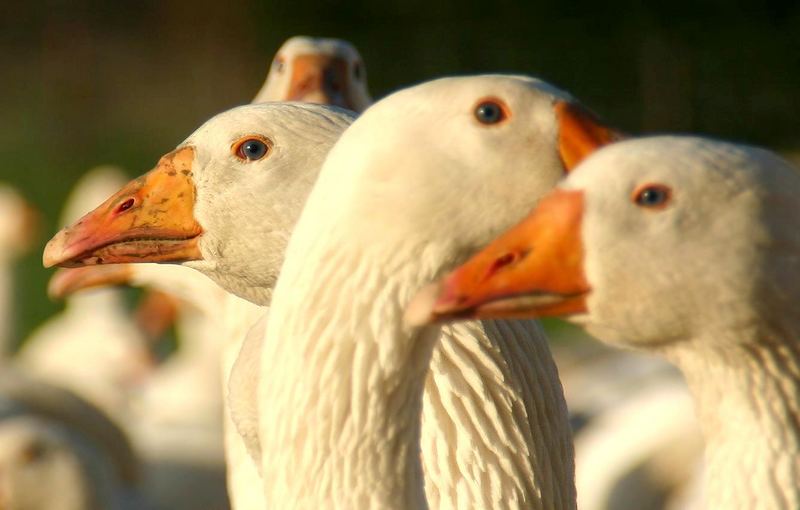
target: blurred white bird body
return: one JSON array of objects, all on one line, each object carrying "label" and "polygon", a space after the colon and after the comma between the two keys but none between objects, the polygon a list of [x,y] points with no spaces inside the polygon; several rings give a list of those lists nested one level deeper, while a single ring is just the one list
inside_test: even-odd
[{"label": "blurred white bird body", "polygon": [[[154,365],[145,335],[135,324],[124,304],[122,293],[117,289],[103,289],[70,297],[63,312],[53,317],[33,331],[15,357],[16,362],[27,371],[51,383],[70,389],[122,423],[128,422],[131,392],[149,375]],[[62,221],[69,224],[99,204],[125,181],[124,173],[114,167],[98,167],[88,172],[76,185],[64,209]]]},{"label": "blurred white bird body", "polygon": [[696,421],[691,396],[685,383],[675,368],[662,360],[632,353],[615,352],[599,354],[595,353],[589,360],[578,364],[558,363],[570,412],[582,423],[575,432],[576,482],[579,509],[588,510],[625,510],[629,508],[668,508],[680,501],[680,505],[671,508],[688,508],[691,503],[688,490],[698,479],[698,465],[702,460],[702,439],[699,425]]},{"label": "blurred white bird body", "polygon": [[108,418],[81,399],[67,391],[39,382],[5,366],[0,381],[0,505],[7,510],[137,510],[149,508],[140,491],[139,480],[139,466],[122,431]]}]

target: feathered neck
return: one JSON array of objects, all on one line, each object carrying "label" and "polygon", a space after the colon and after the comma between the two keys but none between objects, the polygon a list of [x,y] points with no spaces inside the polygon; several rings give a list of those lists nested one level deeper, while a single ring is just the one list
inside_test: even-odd
[{"label": "feathered neck", "polygon": [[388,251],[385,244],[327,243],[324,238],[332,234],[322,231],[311,245],[291,247],[274,296],[262,358],[262,372],[270,374],[270,384],[261,384],[258,401],[269,403],[261,408],[260,436],[268,506],[279,508],[292,502],[295,508],[386,508],[411,509],[426,508],[421,467],[419,441],[423,388],[439,328],[412,329],[402,324],[403,308],[415,291],[435,276],[415,262],[420,252],[405,242]]},{"label": "feathered neck", "polygon": [[800,365],[800,343],[797,329],[774,328],[758,325],[704,336],[694,340],[689,348],[679,348],[670,355],[683,371],[696,401],[698,417],[703,430],[706,443],[707,508],[743,509],[800,508]]}]

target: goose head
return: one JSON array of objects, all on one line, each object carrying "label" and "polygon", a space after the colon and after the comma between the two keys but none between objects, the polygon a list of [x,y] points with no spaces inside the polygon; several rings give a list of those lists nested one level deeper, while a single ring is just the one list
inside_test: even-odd
[{"label": "goose head", "polygon": [[3,508],[42,510],[56,506],[67,509],[77,509],[96,508],[101,502],[96,492],[104,488],[95,486],[86,466],[86,456],[94,453],[85,445],[78,444],[63,427],[32,416],[18,416],[4,419],[0,426],[0,500]]},{"label": "goose head", "polygon": [[234,108],[209,120],[173,151],[162,157],[155,169],[131,182],[73,225],[62,230],[45,247],[43,259],[45,266],[61,265],[66,267],[137,262],[154,262],[183,264],[201,271],[228,291],[255,302],[265,303],[278,271],[287,239],[325,156],[340,134],[353,121],[353,113],[333,107],[296,103],[265,103]]},{"label": "goose head", "polygon": [[[422,293],[414,305],[432,311],[427,320],[461,317],[518,317],[565,316],[582,325],[599,338],[636,347],[658,348],[678,345],[701,334],[750,327],[762,320],[777,323],[798,294],[785,284],[800,277],[796,254],[800,244],[800,234],[793,219],[798,215],[797,195],[800,191],[800,178],[789,164],[767,151],[705,139],[685,137],[655,137],[621,142],[595,153],[538,206],[531,215],[446,278],[436,292]],[[718,335],[719,342],[728,341],[732,335]]]},{"label": "goose head", "polygon": [[[371,102],[367,89],[365,66],[356,49],[348,42],[337,39],[320,39],[298,36],[290,39],[281,47],[272,64],[265,83],[253,102],[282,101],[293,100],[334,105],[362,112]],[[150,286],[165,289],[191,303],[199,303],[193,296],[215,293],[205,280],[174,268],[166,268],[150,265],[111,264],[100,266],[86,266],[79,268],[62,268],[53,275],[48,286],[48,294],[53,299],[63,299],[78,291],[112,285],[127,285]],[[72,223],[91,208],[69,204],[86,204],[86,199],[68,201],[65,224]],[[97,183],[91,190],[99,190],[102,177],[95,174],[111,171],[107,166],[90,172],[77,186],[76,190]],[[124,180],[89,204],[93,207],[123,185]],[[163,308],[161,315],[173,313],[174,305]],[[309,190],[301,189],[304,199]],[[110,182],[107,176],[104,182]],[[283,199],[292,200],[290,196]]]},{"label": "goose head", "polygon": [[256,103],[277,100],[297,101],[335,105],[359,112],[364,110],[372,103],[367,87],[366,69],[358,50],[349,42],[339,39],[296,36],[287,40],[278,51],[272,63],[265,83],[252,102]]},{"label": "goose head", "polygon": [[16,190],[0,182],[0,261],[15,258],[22,255],[31,248],[37,236],[39,220],[39,214]]},{"label": "goose head", "polygon": [[314,213],[335,228],[359,228],[358,234],[351,242],[370,241],[386,235],[437,245],[451,258],[472,253],[520,217],[575,164],[596,148],[616,139],[617,134],[603,125],[569,95],[538,79],[518,76],[488,75],[457,78],[444,78],[399,91],[373,105],[345,133],[329,155],[315,192],[332,196],[314,203],[324,211]]}]

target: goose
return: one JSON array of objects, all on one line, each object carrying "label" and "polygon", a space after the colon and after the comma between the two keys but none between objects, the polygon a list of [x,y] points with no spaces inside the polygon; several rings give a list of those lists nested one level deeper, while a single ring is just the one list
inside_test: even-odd
[{"label": "goose", "polygon": [[[273,374],[289,384],[271,384],[264,379],[259,386],[259,432],[267,504],[297,508],[400,508],[479,507],[575,508],[571,438],[557,372],[543,336],[535,324],[469,323],[465,334],[454,330],[441,336],[439,326],[412,328],[405,326],[402,309],[415,290],[464,258],[531,204],[516,192],[527,184],[545,191],[559,179],[568,165],[612,138],[609,131],[575,112],[571,98],[539,80],[502,76],[441,79],[395,93],[371,107],[345,132],[328,157],[291,238],[274,295],[261,358],[261,372]],[[430,478],[443,474],[457,478],[443,489],[424,485],[419,449],[446,455],[424,473]],[[433,421],[439,435],[453,442],[449,444],[425,430]],[[479,213],[463,214],[465,196]],[[584,153],[564,154],[564,147],[584,149]],[[314,473],[312,478],[299,479],[290,473]]]},{"label": "goose", "polygon": [[800,349],[797,342],[800,322],[793,310],[798,297],[800,231],[797,224],[800,177],[792,165],[763,149],[697,137],[662,136],[624,142],[594,154],[524,220],[447,278],[438,290],[425,289],[409,312],[417,323],[450,317],[527,317],[562,314],[585,328],[590,334],[610,344],[652,351],[664,356],[682,371],[692,394],[705,443],[706,495],[708,508],[745,509],[800,508]]},{"label": "goose", "polygon": [[[266,297],[243,292],[240,285],[233,290],[248,297],[250,301],[224,291],[205,277],[187,268],[149,264],[115,265],[62,269],[54,275],[53,286],[60,293],[70,293],[98,285],[123,284],[161,289],[180,298],[187,306],[179,316],[177,328],[185,346],[148,381],[139,406],[140,414],[150,421],[206,421],[217,416],[218,401],[223,394],[234,394],[225,401],[225,450],[229,491],[234,509],[263,507],[260,480],[255,463],[251,462],[234,423],[230,422],[230,406],[236,409],[237,395],[254,384],[239,376],[243,388],[228,389],[227,383],[247,332],[265,311]],[[337,39],[298,36],[287,40],[277,52],[266,80],[253,102],[294,100],[336,105],[359,112],[371,103],[366,83],[366,69],[357,49],[349,42]],[[299,200],[291,196],[264,195],[273,200]],[[257,354],[260,342],[253,341],[250,350]],[[309,186],[299,189],[303,200]]]},{"label": "goose", "polygon": [[14,315],[13,304],[14,300],[13,285],[13,265],[19,258],[30,250],[37,235],[38,214],[34,208],[28,204],[18,191],[9,185],[0,182],[0,356],[7,357],[14,351],[13,339],[14,335],[13,320]]},{"label": "goose", "polygon": [[[250,326],[264,312],[262,307],[245,299],[228,296],[213,280],[251,300],[264,302],[277,273],[280,256],[272,251],[280,250],[327,151],[353,118],[353,113],[341,109],[295,103],[264,103],[234,109],[214,117],[190,136],[177,152],[197,151],[197,159],[206,163],[195,165],[187,183],[191,188],[179,188],[176,192],[192,198],[197,190],[197,209],[210,208],[211,212],[204,216],[205,239],[211,253],[226,252],[218,261],[219,273],[207,272],[213,279],[193,273],[193,278],[184,278],[174,270],[193,271],[189,268],[151,264],[127,265],[126,274],[119,277],[135,284],[139,277],[148,283],[160,285],[186,300],[201,297],[215,334],[229,342],[223,352],[223,373],[229,371],[238,352],[239,345]],[[263,507],[260,476],[235,428],[230,428],[237,435],[225,433],[229,491],[233,508]],[[150,183],[134,181],[100,209],[126,195],[126,199],[116,205],[121,206],[134,189],[139,191],[134,200],[140,201],[152,189],[158,190],[163,174],[191,168],[175,161],[176,153],[161,158],[160,171],[154,171]],[[237,155],[250,140],[263,144],[262,140],[269,140],[271,153],[269,158],[262,160]],[[76,274],[74,288],[92,286],[96,271]],[[186,285],[198,281],[213,286],[203,291]],[[266,237],[275,248],[257,242],[259,236]],[[149,207],[147,203],[136,204],[133,213]],[[106,275],[100,279],[107,283],[116,277]],[[216,208],[221,207],[230,213],[216,214]],[[103,266],[75,267],[78,271]],[[241,213],[249,216],[251,220],[242,220]],[[106,257],[105,262],[116,262],[113,258]],[[148,261],[151,257],[143,257],[138,261]]]},{"label": "goose", "polygon": [[335,105],[357,112],[363,111],[372,103],[367,84],[366,68],[358,51],[351,43],[340,39],[296,36],[287,40],[278,50],[272,62],[266,80],[252,102],[257,103],[272,101],[296,101]]},{"label": "goose", "polygon": [[0,505],[7,510],[49,510],[55,508],[66,510],[119,510],[148,508],[140,490],[139,464],[124,433],[105,415],[82,399],[68,391],[40,381],[6,365],[0,378]]},{"label": "goose", "polygon": [[[155,368],[147,338],[132,319],[125,306],[121,292],[115,289],[101,289],[92,292],[74,296],[68,300],[64,311],[49,319],[30,334],[14,358],[15,363],[28,373],[56,385],[70,389],[90,402],[121,423],[128,422],[130,398],[135,389]],[[99,204],[112,192],[127,181],[121,169],[111,166],[101,166],[90,170],[77,182],[64,208],[62,222],[69,224]]]},{"label": "goose", "polygon": [[[571,447],[562,396],[555,369],[539,329],[532,323],[520,328],[504,323],[462,325],[445,333],[447,346],[436,352],[428,384],[422,431],[427,496],[437,507],[488,506],[570,508],[574,506]],[[566,94],[538,80],[518,77],[487,76],[437,81],[399,94],[372,115],[355,142],[376,158],[396,158],[386,145],[396,135],[409,141],[418,139],[423,149],[414,164],[430,166],[449,159],[475,156],[496,174],[509,174],[507,183],[497,184],[498,192],[510,195],[517,179],[545,187],[552,186],[568,167],[610,136]],[[158,246],[138,246],[128,232],[109,227],[134,190],[157,180],[155,175],[120,192],[81,223],[56,235],[44,252],[45,265],[126,261],[134,257],[180,262],[200,270],[240,294],[257,286],[269,297],[283,252],[264,250],[264,238],[282,248],[291,229],[291,221],[279,233],[267,219],[249,224],[240,217],[268,202],[250,177],[242,183],[259,198],[251,204],[245,195],[234,200],[237,184],[217,185],[213,202],[203,193],[218,176],[254,175],[210,166],[201,141],[216,138],[225,151],[239,146],[233,141],[216,134],[214,118],[162,163],[161,178],[174,167],[189,172],[198,194],[194,205],[191,197],[170,207],[171,213],[145,234],[169,238]],[[464,151],[424,143],[435,138],[425,130],[447,129],[440,119],[451,119]],[[532,155],[511,175],[514,165],[505,162],[512,152]],[[532,346],[502,340],[528,338],[534,334]],[[271,371],[261,368],[265,386],[273,380]],[[374,143],[364,133],[383,139],[385,144]],[[262,455],[264,463],[272,463],[272,452]],[[160,191],[152,193],[156,202],[166,197]],[[494,186],[489,169],[482,175]],[[502,124],[506,129],[491,130],[493,123]],[[264,264],[266,256],[276,256],[272,264]],[[272,475],[263,477],[267,486],[272,486]],[[254,255],[233,257],[247,249]],[[452,96],[460,98],[454,103],[441,101]],[[460,253],[448,256],[455,260],[468,254]],[[282,140],[269,138],[276,148]],[[237,228],[224,228],[223,220]],[[269,506],[282,506],[271,498]],[[260,423],[264,409],[253,423]],[[401,185],[397,194],[408,193]],[[492,164],[492,156],[503,156]],[[245,265],[262,264],[246,270]],[[392,136],[385,136],[390,124]],[[127,228],[128,220],[118,221]],[[490,233],[502,227],[485,229]],[[287,153],[275,151],[273,157]],[[186,188],[171,193],[174,197]]]}]

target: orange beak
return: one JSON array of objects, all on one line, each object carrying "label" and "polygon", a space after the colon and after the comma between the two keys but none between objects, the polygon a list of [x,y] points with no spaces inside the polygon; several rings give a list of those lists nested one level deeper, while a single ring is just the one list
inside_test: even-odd
[{"label": "orange beak", "polygon": [[583,212],[583,192],[557,190],[543,199],[533,213],[449,275],[433,289],[423,290],[410,306],[407,315],[409,322],[419,324],[455,318],[527,318],[576,314],[586,311],[586,297],[590,289],[583,272],[583,249],[581,239],[581,220]]},{"label": "orange beak", "polygon": [[156,290],[151,290],[144,295],[135,312],[135,319],[137,324],[146,334],[150,338],[155,340],[160,339],[163,334],[174,324],[178,316],[180,309],[180,301],[169,294]]},{"label": "orange beak", "polygon": [[347,62],[341,58],[324,55],[307,54],[297,56],[292,63],[292,74],[286,100],[335,105],[353,110],[354,106],[353,98],[349,94],[350,86],[349,71]]},{"label": "orange beak", "polygon": [[127,284],[131,281],[133,274],[132,268],[126,264],[113,264],[109,265],[88,266],[71,268],[61,268],[54,273],[48,284],[48,294],[51,299],[63,299],[76,292],[86,289]]},{"label": "orange beak", "polygon": [[155,169],[130,183],[72,226],[62,229],[46,245],[43,256],[44,266],[78,267],[86,265],[137,262],[180,262],[203,259],[197,244],[203,229],[194,218],[195,188],[192,179],[193,147],[183,147],[163,156]]},{"label": "orange beak", "polygon": [[571,172],[580,162],[597,150],[604,146],[625,138],[622,134],[601,122],[593,113],[578,103],[566,101],[558,101],[554,108],[559,127],[558,134],[558,148],[562,163],[567,173]]}]

